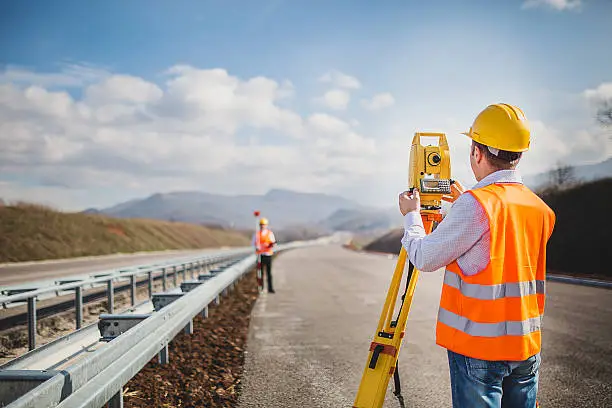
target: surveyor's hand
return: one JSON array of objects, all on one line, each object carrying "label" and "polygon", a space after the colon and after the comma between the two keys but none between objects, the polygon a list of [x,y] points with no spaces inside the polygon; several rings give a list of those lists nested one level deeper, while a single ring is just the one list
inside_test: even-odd
[{"label": "surveyor's hand", "polygon": [[408,212],[415,211],[420,211],[420,199],[419,195],[418,190],[414,189],[412,193],[408,191],[405,191],[399,195],[399,204],[400,212],[405,216]]},{"label": "surveyor's hand", "polygon": [[460,195],[464,193],[465,189],[461,184],[459,181],[455,181],[450,187],[451,193],[450,195],[444,195],[442,196],[442,200],[453,203]]}]

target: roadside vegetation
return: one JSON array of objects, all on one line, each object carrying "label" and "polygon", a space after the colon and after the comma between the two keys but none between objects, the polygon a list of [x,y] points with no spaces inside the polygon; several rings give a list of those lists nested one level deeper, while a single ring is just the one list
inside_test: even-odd
[{"label": "roadside vegetation", "polygon": [[61,212],[47,207],[26,203],[17,203],[6,205],[0,205],[0,262],[34,261],[39,260],[138,252],[232,246],[243,246],[251,244],[247,234],[235,231],[184,223],[162,221],[143,219],[122,219],[90,214]]},{"label": "roadside vegetation", "polygon": [[612,221],[609,216],[612,199],[612,177],[585,183],[571,182],[566,187],[554,188],[549,187],[539,193],[542,199],[552,208],[556,215],[556,222],[554,231],[548,244],[547,253],[547,264],[549,272],[612,280],[612,271],[607,264],[607,251],[612,239]]},{"label": "roadside vegetation", "polygon": [[[381,239],[380,232],[363,232],[359,233],[354,233],[350,241],[344,246],[352,249],[360,251],[365,250],[376,251],[373,249],[369,249],[368,246],[372,243]],[[385,250],[381,252],[386,252]]]},{"label": "roadside vegetation", "polygon": [[[612,222],[609,216],[612,199],[612,177],[586,182],[576,179],[570,166],[558,165],[549,175],[548,183],[535,191],[556,213],[556,224],[547,248],[547,266],[550,273],[612,280],[612,272],[604,258],[607,254],[607,248],[612,240]],[[402,228],[392,230],[363,246],[363,250],[398,254],[401,248]]]}]

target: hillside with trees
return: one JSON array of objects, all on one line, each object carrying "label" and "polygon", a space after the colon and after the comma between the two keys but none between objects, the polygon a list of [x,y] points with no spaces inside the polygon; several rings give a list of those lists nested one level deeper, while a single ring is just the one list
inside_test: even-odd
[{"label": "hillside with trees", "polygon": [[[612,201],[612,177],[586,182],[575,181],[572,167],[560,166],[549,173],[549,183],[536,192],[552,209],[556,215],[555,227],[547,248],[547,266],[550,273],[565,274],[579,276],[612,279],[612,272],[604,258],[607,254],[607,248],[612,240],[612,221],[609,215]],[[401,248],[401,239],[404,229],[395,229],[365,245],[364,250],[397,254]]]}]

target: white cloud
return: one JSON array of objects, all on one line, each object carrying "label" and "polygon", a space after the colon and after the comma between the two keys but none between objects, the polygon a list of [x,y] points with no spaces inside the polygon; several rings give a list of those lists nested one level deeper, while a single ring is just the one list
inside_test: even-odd
[{"label": "white cloud", "polygon": [[598,102],[612,99],[612,82],[609,82],[600,84],[597,88],[593,89],[588,89],[583,92],[584,97],[591,101]]},{"label": "white cloud", "polygon": [[[124,75],[107,75],[92,83],[83,83],[83,92],[74,94],[57,89],[58,81],[47,87],[17,81],[0,84],[0,179],[0,195],[16,199],[21,188],[24,198],[33,199],[39,193],[42,201],[49,202],[48,192],[66,191],[64,197],[72,197],[87,206],[101,204],[108,205],[108,195],[102,194],[88,196],[87,192],[115,189],[123,194],[118,201],[130,196],[178,189],[194,189],[220,193],[252,192],[261,193],[271,188],[297,188],[307,191],[318,191],[356,180],[376,164],[377,147],[375,141],[357,132],[351,124],[329,114],[319,113],[304,116],[280,104],[296,92],[290,81],[277,81],[264,77],[239,78],[222,69],[200,69],[188,66],[175,66],[165,72],[165,83],[155,84],[139,77]],[[66,207],[66,200],[58,198],[55,202]]]},{"label": "white cloud", "polygon": [[319,82],[330,83],[336,87],[352,89],[357,89],[361,88],[361,84],[359,80],[354,77],[336,70],[333,70],[326,73],[319,78]]},{"label": "white cloud", "polygon": [[561,157],[565,158],[571,153],[570,145],[563,140],[561,131],[538,120],[530,120],[531,134],[531,144],[529,150],[521,160],[520,167],[529,173],[537,173],[545,171],[555,165],[556,161]]},{"label": "white cloud", "polygon": [[531,120],[531,147],[521,160],[520,169],[526,174],[535,174],[545,172],[552,168],[559,162],[571,165],[578,165],[588,163],[598,163],[612,156],[612,143],[610,143],[610,134],[604,130],[594,125],[585,124],[574,129],[562,129],[538,120]]},{"label": "white cloud", "polygon": [[87,102],[94,104],[103,104],[111,102],[138,103],[145,103],[158,101],[162,97],[163,93],[161,89],[156,85],[137,77],[126,75],[113,75],[101,82],[89,86],[85,91]]},{"label": "white cloud", "polygon": [[387,92],[383,93],[379,93],[374,96],[370,100],[364,99],[361,101],[363,107],[367,109],[372,111],[379,110],[389,107],[395,104],[395,99],[392,94]]},{"label": "white cloud", "polygon": [[[296,91],[291,82],[262,77],[240,78],[222,69],[200,69],[189,66],[175,66],[166,71],[162,82],[154,83],[136,76],[109,74],[82,85],[82,92],[68,92],[55,84],[47,86],[19,81],[0,84],[0,197],[36,199],[74,208],[77,201],[83,206],[107,205],[130,198],[180,189],[232,194],[239,192],[263,193],[272,188],[335,192],[372,201],[394,200],[397,192],[405,185],[407,160],[411,135],[418,129],[446,131],[453,156],[453,173],[468,184],[471,179],[467,150],[470,143],[458,133],[468,127],[473,117],[459,117],[451,121],[443,121],[434,113],[419,114],[417,119],[376,120],[357,117],[344,120],[332,114],[320,112],[302,113],[288,107]],[[571,108],[573,124],[533,119],[533,146],[520,167],[527,174],[546,170],[560,160],[568,160],[575,164],[604,159],[612,155],[612,147],[605,133],[596,125],[585,101],[611,95],[609,85],[604,84],[577,95]],[[391,95],[367,100],[368,108],[380,108],[393,104]]]},{"label": "white cloud", "polygon": [[345,110],[350,102],[350,95],[347,91],[340,89],[333,89],[328,91],[322,96],[318,98],[315,98],[315,102],[316,102],[330,109],[337,110]]},{"label": "white cloud", "polygon": [[107,70],[84,64],[63,64],[61,70],[58,72],[45,73],[35,72],[22,67],[8,65],[3,72],[0,72],[0,83],[19,83],[42,86],[43,87],[57,86],[62,87],[78,87],[98,81],[111,74]]},{"label": "white cloud", "polygon": [[579,10],[582,5],[582,0],[527,0],[522,4],[521,8],[526,9],[542,7],[548,7],[559,11],[568,10]]},{"label": "white cloud", "polygon": [[327,136],[337,134],[343,134],[351,132],[351,126],[346,122],[334,116],[323,113],[316,113],[309,116],[307,120],[307,126],[309,131],[312,131],[317,134],[321,134]]}]

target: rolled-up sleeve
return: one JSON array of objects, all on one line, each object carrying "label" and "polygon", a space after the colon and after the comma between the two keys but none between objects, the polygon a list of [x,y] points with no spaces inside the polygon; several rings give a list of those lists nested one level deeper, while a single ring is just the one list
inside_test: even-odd
[{"label": "rolled-up sleeve", "polygon": [[409,259],[418,270],[425,272],[432,272],[453,262],[475,245],[489,229],[485,211],[472,195],[464,193],[454,202],[451,209],[443,220],[431,234],[426,235],[421,217],[418,212],[408,212],[404,218],[404,227],[405,231],[401,241],[408,254]]}]

